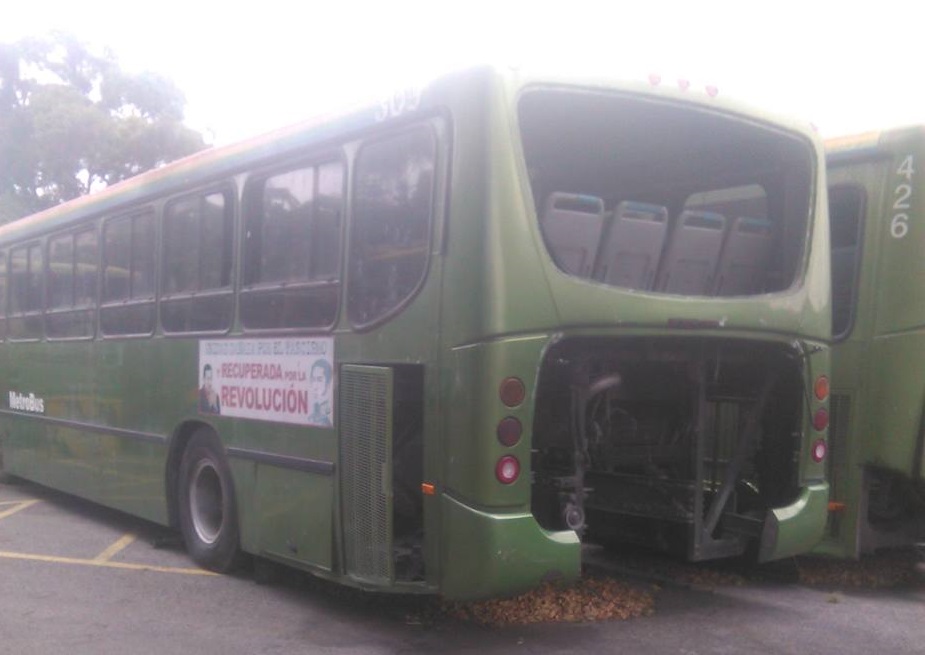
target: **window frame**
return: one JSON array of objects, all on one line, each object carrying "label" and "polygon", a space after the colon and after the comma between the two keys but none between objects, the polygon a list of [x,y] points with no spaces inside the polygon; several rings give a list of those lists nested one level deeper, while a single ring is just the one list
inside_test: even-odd
[{"label": "window frame", "polygon": [[5,245],[0,251],[0,343],[7,341],[7,320],[9,296],[9,286],[8,267],[9,263],[8,259],[9,245]]},{"label": "window frame", "polygon": [[[7,264],[7,295],[6,330],[7,340],[13,342],[40,342],[44,337],[44,309],[46,288],[45,269],[45,247],[43,238],[35,238],[9,245],[7,252],[8,259]],[[27,266],[31,276],[32,272],[32,264],[31,253],[33,249],[37,250],[43,259],[42,263],[38,268],[40,274],[38,298],[38,308],[14,312],[12,307],[13,299],[13,285],[12,264],[14,251],[25,250],[27,254]],[[24,337],[15,337],[10,334],[10,324],[13,320],[20,319],[24,320],[32,317],[38,317],[39,327],[36,334]]]},{"label": "window frame", "polygon": [[[240,215],[239,226],[240,241],[236,250],[238,262],[236,295],[237,299],[237,323],[242,334],[331,333],[339,322],[342,310],[345,281],[346,251],[350,180],[352,172],[350,163],[342,146],[335,149],[320,150],[308,156],[303,155],[249,171],[243,185],[239,210]],[[313,170],[312,221],[315,216],[314,203],[317,197],[317,170],[327,164],[339,164],[342,174],[340,220],[338,235],[338,257],[337,274],[335,280],[309,280],[293,282],[283,281],[248,283],[250,254],[246,237],[249,226],[249,211],[256,194],[261,200],[266,181],[273,177],[306,168]],[[248,327],[243,308],[247,297],[255,297],[265,293],[284,289],[297,291],[335,288],[336,306],[331,321],[323,326]]]},{"label": "window frame", "polygon": [[[154,202],[148,202],[119,212],[102,219],[100,227],[99,274],[97,331],[102,339],[148,338],[156,332],[158,323],[157,318],[160,247],[159,212]],[[151,217],[154,234],[152,259],[153,263],[153,287],[150,297],[140,298],[132,298],[130,286],[128,297],[120,300],[104,300],[104,293],[106,282],[106,272],[108,263],[106,247],[106,231],[109,226],[122,220],[129,221],[132,226],[130,238],[134,236],[134,221],[146,215]],[[150,330],[143,332],[129,332],[109,333],[104,330],[103,313],[107,310],[128,307],[147,305],[152,305],[154,314]],[[129,269],[130,285],[133,269]],[[130,267],[133,262],[130,251]]]},{"label": "window frame", "polygon": [[[830,289],[832,306],[830,313],[832,320],[832,343],[840,343],[849,339],[854,332],[857,316],[857,312],[860,296],[861,272],[863,260],[869,199],[867,188],[863,184],[855,182],[841,182],[832,184],[827,187],[827,192],[829,199],[830,216],[832,203],[831,198],[833,189],[836,193],[840,190],[849,190],[857,193],[858,199],[857,207],[858,221],[855,235],[856,239],[852,285],[851,302],[844,330],[835,333],[834,314],[834,287]],[[830,243],[829,247],[830,271],[834,272],[834,268],[831,263],[831,258],[835,251],[831,227],[832,223],[830,218],[829,237]]]},{"label": "window frame", "polygon": [[[99,310],[101,303],[101,267],[102,259],[101,234],[96,220],[91,220],[66,230],[49,234],[45,240],[45,288],[43,296],[43,308],[46,319],[43,325],[43,330],[45,338],[50,341],[70,341],[91,340],[95,338],[99,325]],[[76,270],[72,270],[74,277],[73,285],[74,301],[69,307],[49,307],[51,287],[50,289],[51,245],[54,240],[61,237],[70,237],[74,246],[72,254],[72,264],[76,269],[77,263],[76,243],[78,236],[86,233],[91,234],[95,237],[96,252],[95,265],[96,269],[94,274],[95,282],[94,295],[93,300],[87,305],[76,305]],[[47,317],[81,313],[89,312],[91,316],[91,328],[88,334],[76,336],[61,337],[49,335]]]},{"label": "window frame", "polygon": [[[438,231],[438,225],[442,223],[445,209],[444,195],[446,191],[447,163],[449,149],[445,118],[440,115],[424,117],[359,139],[354,148],[350,165],[348,230],[344,245],[345,261],[344,300],[345,310],[350,326],[358,333],[370,331],[390,321],[405,310],[416,298],[429,278]],[[433,177],[430,198],[424,261],[422,273],[414,286],[398,303],[370,321],[357,322],[349,309],[349,299],[351,287],[355,282],[351,273],[353,262],[352,243],[357,226],[356,213],[356,195],[359,176],[357,170],[363,152],[367,147],[422,129],[426,129],[433,141]]]},{"label": "window frame", "polygon": [[[244,222],[239,219],[241,202],[238,193],[238,187],[231,179],[222,182],[175,194],[164,198],[160,206],[158,223],[160,227],[157,237],[158,249],[156,256],[156,293],[157,309],[156,324],[164,336],[172,338],[184,338],[201,334],[216,335],[224,335],[232,331],[236,323],[239,258],[239,223]],[[230,212],[230,232],[231,240],[229,282],[227,286],[207,290],[183,291],[167,293],[164,277],[167,273],[166,257],[168,253],[167,234],[168,211],[171,204],[194,198],[198,198],[201,203],[207,196],[218,193],[222,194],[227,202],[230,198],[230,205],[226,207],[226,212]],[[180,331],[166,329],[163,319],[163,303],[180,300],[203,298],[218,298],[230,295],[231,305],[228,322],[224,327],[212,330]],[[202,280],[202,267],[197,271],[200,284]],[[199,224],[200,238],[202,235],[202,223],[200,219]]]}]

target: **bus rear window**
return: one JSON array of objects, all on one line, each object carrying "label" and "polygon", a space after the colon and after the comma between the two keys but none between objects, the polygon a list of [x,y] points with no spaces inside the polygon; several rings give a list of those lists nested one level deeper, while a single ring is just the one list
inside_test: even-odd
[{"label": "bus rear window", "polygon": [[567,274],[618,287],[652,292],[699,296],[745,296],[786,290],[796,282],[804,257],[814,169],[812,145],[797,136],[708,109],[626,95],[557,90],[534,90],[523,95],[519,105],[519,118],[528,175],[543,237],[553,262]]}]

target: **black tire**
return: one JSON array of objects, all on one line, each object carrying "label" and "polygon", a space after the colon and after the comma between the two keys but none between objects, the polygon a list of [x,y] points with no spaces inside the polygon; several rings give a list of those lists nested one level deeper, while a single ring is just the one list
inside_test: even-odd
[{"label": "black tire", "polygon": [[180,465],[178,497],[180,526],[187,550],[195,562],[204,568],[223,573],[232,570],[240,563],[239,532],[233,482],[230,469],[217,436],[209,429],[199,429],[192,436],[184,452]]}]

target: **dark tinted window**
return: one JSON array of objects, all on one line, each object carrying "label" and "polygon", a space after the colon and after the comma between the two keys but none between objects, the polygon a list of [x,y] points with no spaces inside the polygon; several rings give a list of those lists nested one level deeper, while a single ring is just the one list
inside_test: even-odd
[{"label": "dark tinted window", "polygon": [[356,166],[356,181],[354,189],[354,220],[350,248],[350,285],[348,295],[348,310],[352,322],[361,325],[376,321],[397,307],[413,293],[423,278],[426,270],[433,202],[436,149],[434,134],[428,127],[420,127],[413,130],[367,144],[360,152]]},{"label": "dark tinted window", "polygon": [[103,239],[103,259],[104,263],[102,305],[100,316],[102,332],[112,335],[148,334],[154,330],[155,254],[154,211],[148,210],[108,221],[104,224]]},{"label": "dark tinted window", "polygon": [[81,232],[54,236],[48,240],[48,282],[45,325],[46,334],[52,338],[92,337],[94,330],[93,315],[96,298],[98,249],[96,231],[86,230]]},{"label": "dark tinted window", "polygon": [[164,217],[164,237],[163,296],[161,306],[161,319],[165,332],[188,332],[224,330],[230,326],[233,306],[231,279],[233,248],[233,195],[228,191],[198,194],[173,201],[167,205]]},{"label": "dark tinted window", "polygon": [[7,294],[7,259],[5,251],[0,251],[0,339],[5,339],[6,335]]},{"label": "dark tinted window", "polygon": [[844,336],[850,331],[855,309],[860,251],[860,234],[865,203],[865,195],[863,189],[857,186],[832,186],[829,190],[829,208],[830,212],[832,283],[832,304],[833,336],[837,338]]},{"label": "dark tinted window", "polygon": [[42,298],[43,276],[42,252],[39,243],[12,249],[10,260],[10,307],[8,328],[10,337],[22,339],[38,338],[42,337]]},{"label": "dark tinted window", "polygon": [[241,316],[245,327],[253,329],[331,326],[336,318],[340,278],[341,230],[344,174],[341,162],[329,162],[276,173],[253,181],[247,191],[244,286],[241,293]]}]

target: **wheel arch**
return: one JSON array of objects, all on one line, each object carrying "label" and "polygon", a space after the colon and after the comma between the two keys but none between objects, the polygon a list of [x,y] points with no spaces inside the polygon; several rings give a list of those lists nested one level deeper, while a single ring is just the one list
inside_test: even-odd
[{"label": "wheel arch", "polygon": [[165,489],[167,501],[169,526],[173,529],[179,529],[179,508],[178,483],[180,467],[184,452],[192,436],[201,429],[209,430],[218,440],[218,432],[213,426],[206,422],[194,419],[185,421],[177,426],[169,438],[168,454],[165,469]]}]

